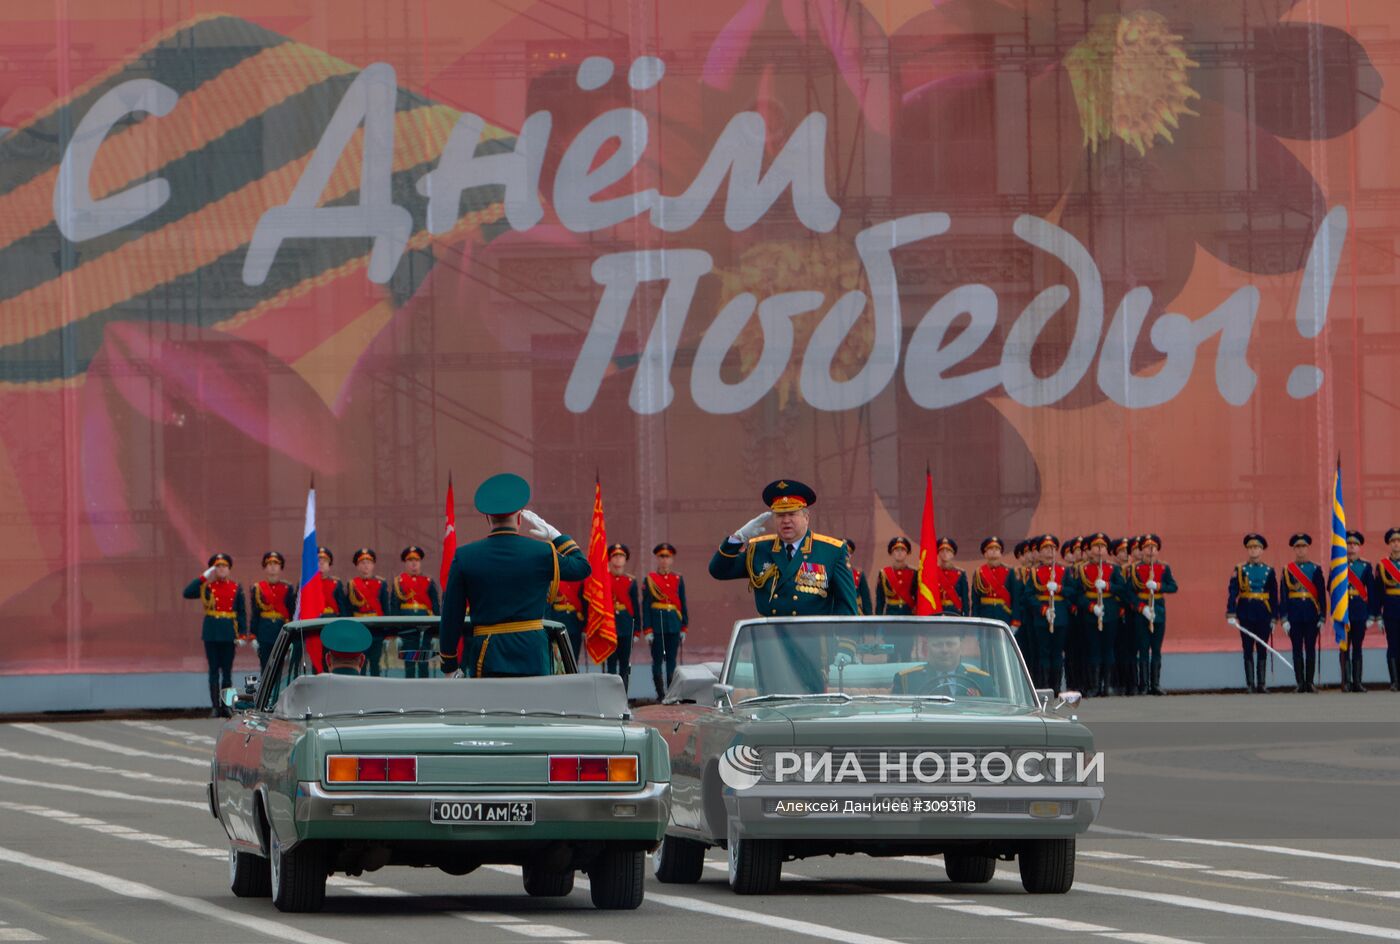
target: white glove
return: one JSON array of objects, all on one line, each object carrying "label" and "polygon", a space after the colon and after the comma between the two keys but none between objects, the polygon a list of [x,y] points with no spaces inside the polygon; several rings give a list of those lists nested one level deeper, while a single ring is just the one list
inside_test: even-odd
[{"label": "white glove", "polygon": [[736,543],[745,543],[749,540],[764,533],[766,524],[772,515],[771,511],[766,511],[752,519],[731,535],[731,542]]},{"label": "white glove", "polygon": [[1368,618],[1367,623],[1368,627],[1373,627],[1381,625],[1382,621],[1378,618]]},{"label": "white glove", "polygon": [[203,574],[203,579],[207,581],[211,579],[215,575],[216,569],[214,566],[210,566]]},{"label": "white glove", "polygon": [[652,641],[654,635],[653,631],[648,629],[644,633],[644,639],[648,644]]},{"label": "white glove", "polygon": [[1160,588],[1158,584],[1155,580],[1150,580],[1146,582],[1146,588],[1150,591],[1155,591]]},{"label": "white glove", "polygon": [[836,666],[841,667],[851,664],[853,660],[850,654],[845,651],[840,651],[836,653],[834,661]]},{"label": "white glove", "polygon": [[461,679],[466,678],[464,671],[460,668],[458,668],[448,677],[454,679]]},{"label": "white glove", "polygon": [[1107,582],[1101,579],[1097,579],[1094,584],[1095,590],[1100,592],[1106,589],[1108,585]]},{"label": "white glove", "polygon": [[1102,604],[1093,604],[1092,610],[1095,616],[1102,616],[1104,612],[1104,608]]},{"label": "white glove", "polygon": [[552,541],[560,536],[561,532],[532,511],[527,509],[520,512],[522,520],[528,527],[530,536],[545,540]]},{"label": "white glove", "polygon": [[1239,627],[1239,623],[1237,617],[1229,617],[1227,620],[1227,624],[1233,627]]},{"label": "white glove", "polygon": [[254,638],[251,643],[252,647],[253,647],[254,651],[258,651],[260,648],[258,641]]},{"label": "white glove", "polygon": [[1150,623],[1155,623],[1155,610],[1150,608],[1144,608],[1144,618]]},{"label": "white glove", "polygon": [[236,639],[236,646],[241,648],[248,644],[246,640],[240,637]]},{"label": "white glove", "polygon": [[1290,621],[1286,619],[1282,621],[1282,627],[1285,632],[1291,632],[1291,625]]},{"label": "white glove", "polygon": [[1046,586],[1048,591],[1053,594],[1059,590],[1060,586],[1057,582],[1053,581],[1049,581]]}]

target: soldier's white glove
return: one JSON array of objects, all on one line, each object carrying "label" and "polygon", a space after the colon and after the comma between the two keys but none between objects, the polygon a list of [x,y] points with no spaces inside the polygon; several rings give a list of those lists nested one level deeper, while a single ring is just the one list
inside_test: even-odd
[{"label": "soldier's white glove", "polygon": [[1367,623],[1368,627],[1375,627],[1381,625],[1382,621],[1378,618],[1368,618]]},{"label": "soldier's white glove", "polygon": [[731,542],[742,544],[753,538],[765,533],[765,527],[772,515],[771,511],[766,511],[752,519],[731,535]]},{"label": "soldier's white glove", "polygon": [[1239,623],[1237,618],[1232,616],[1227,619],[1227,624],[1233,627],[1239,628]]},{"label": "soldier's white glove", "polygon": [[653,630],[646,630],[644,633],[644,639],[648,644],[652,641],[654,634]]},{"label": "soldier's white glove", "polygon": [[1049,581],[1046,585],[1047,589],[1050,593],[1054,593],[1059,590],[1060,586],[1057,582],[1053,581]]},{"label": "soldier's white glove", "polygon": [[1144,611],[1144,618],[1150,623],[1155,623],[1155,610],[1147,607]]},{"label": "soldier's white glove", "polygon": [[1095,616],[1102,616],[1104,612],[1104,608],[1102,604],[1093,604],[1092,610]]},{"label": "soldier's white glove", "polygon": [[253,646],[254,651],[258,651],[260,648],[258,641],[254,638],[251,642],[252,648]]},{"label": "soldier's white glove", "polygon": [[1290,621],[1286,619],[1282,621],[1282,627],[1285,632],[1291,632],[1291,625]]},{"label": "soldier's white glove", "polygon": [[462,669],[458,668],[458,669],[451,673],[448,677],[452,679],[463,679],[467,677]]},{"label": "soldier's white glove", "polygon": [[1102,579],[1097,579],[1094,584],[1095,590],[1100,592],[1106,589],[1108,585],[1107,582]]},{"label": "soldier's white glove", "polygon": [[203,574],[203,579],[207,581],[211,579],[215,575],[216,569],[214,566],[210,566]]},{"label": "soldier's white glove", "polygon": [[552,541],[560,536],[561,532],[532,511],[526,509],[521,512],[521,519],[528,527],[528,532],[530,536],[553,542]]},{"label": "soldier's white glove", "polygon": [[1159,587],[1158,583],[1154,580],[1150,580],[1146,582],[1146,588],[1150,591],[1156,591]]},{"label": "soldier's white glove", "polygon": [[845,651],[838,651],[835,656],[834,662],[836,666],[841,667],[851,664],[853,660],[850,654]]},{"label": "soldier's white glove", "polygon": [[236,639],[236,646],[240,648],[246,646],[247,642],[244,638],[240,637]]}]

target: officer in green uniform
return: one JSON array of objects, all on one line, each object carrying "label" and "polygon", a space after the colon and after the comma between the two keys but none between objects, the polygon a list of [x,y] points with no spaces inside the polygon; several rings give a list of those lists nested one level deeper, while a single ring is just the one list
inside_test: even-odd
[{"label": "officer in green uniform", "polygon": [[246,616],[244,594],[241,586],[228,577],[234,562],[228,554],[216,553],[209,558],[207,570],[184,588],[183,597],[187,599],[201,599],[204,609],[201,636],[205,651],[208,669],[208,683],[212,717],[226,717],[231,713],[221,703],[220,690],[232,686],[232,670],[237,640],[246,635]]},{"label": "officer in green uniform", "polygon": [[[531,490],[524,479],[508,472],[489,477],[478,488],[473,501],[477,510],[488,518],[489,536],[458,549],[452,561],[444,597],[438,638],[443,673],[487,677],[519,677],[551,674],[550,648],[543,624],[544,611],[560,580],[584,580],[592,571],[576,542],[526,508]],[[465,658],[459,657],[468,601],[471,607],[472,626],[465,645]],[[522,522],[528,528],[529,538],[519,532]]]},{"label": "officer in green uniform", "polygon": [[366,651],[371,648],[374,641],[372,633],[364,626],[352,618],[332,621],[321,629],[320,638],[323,650],[323,669],[327,674],[357,676],[363,675],[366,663]]},{"label": "officer in green uniform", "polygon": [[949,627],[927,637],[928,660],[922,665],[904,669],[895,675],[892,686],[892,695],[915,695],[936,694],[954,697],[986,697],[996,695],[994,680],[986,671],[962,659],[962,633]]},{"label": "officer in green uniform", "polygon": [[689,626],[689,615],[684,578],[672,569],[677,550],[670,542],[660,542],[652,549],[657,568],[648,573],[639,596],[642,603],[642,631],[651,653],[653,682],[657,700],[662,699],[675,671],[679,656]]}]

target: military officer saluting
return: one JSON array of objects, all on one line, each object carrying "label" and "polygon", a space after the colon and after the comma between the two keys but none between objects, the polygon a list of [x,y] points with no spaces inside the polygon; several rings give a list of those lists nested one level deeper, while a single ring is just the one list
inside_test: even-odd
[{"label": "military officer saluting", "polygon": [[1375,570],[1375,577],[1371,597],[1371,612],[1382,623],[1386,638],[1386,658],[1390,692],[1400,691],[1400,527],[1393,527],[1386,532],[1385,537],[1389,552],[1389,556],[1380,560]]},{"label": "military officer saluting", "polygon": [[1312,542],[1311,535],[1299,531],[1290,538],[1290,546],[1294,551],[1295,559],[1284,568],[1281,595],[1283,599],[1283,628],[1289,635],[1294,659],[1295,693],[1315,693],[1316,651],[1322,616],[1327,610],[1326,578],[1320,565],[1307,559]]},{"label": "military officer saluting", "polygon": [[[476,510],[486,516],[490,530],[487,537],[459,548],[453,558],[443,600],[439,637],[442,671],[448,675],[466,674],[475,677],[514,677],[552,674],[549,642],[542,622],[547,605],[559,580],[584,580],[592,570],[575,541],[526,508],[530,498],[530,485],[518,475],[501,473],[484,480],[473,497]],[[462,639],[469,600],[473,622],[467,640]],[[522,522],[529,530],[529,538],[519,532]]]},{"label": "military officer saluting", "polygon": [[[387,615],[389,608],[388,583],[373,574],[378,560],[375,551],[370,548],[360,548],[354,553],[352,561],[358,573],[350,582],[346,591],[350,606],[350,616],[380,616]],[[382,666],[383,636],[375,637],[368,652],[369,675],[381,676]]]},{"label": "military officer saluting", "polygon": [[944,615],[968,615],[969,592],[966,574],[953,563],[958,551],[958,545],[953,539],[945,537],[937,539],[937,565],[939,569],[939,585],[941,593],[941,610]]},{"label": "military officer saluting", "polygon": [[865,573],[854,566],[854,555],[856,548],[855,542],[847,538],[846,545],[849,559],[856,588],[859,615],[873,615],[871,591]]},{"label": "military officer saluting", "polygon": [[201,633],[208,669],[208,686],[211,705],[211,717],[227,717],[230,711],[221,704],[220,690],[232,686],[232,670],[237,640],[246,635],[246,619],[244,595],[241,587],[229,577],[233,562],[229,554],[217,553],[209,557],[207,570],[184,588],[183,598],[202,600],[204,612]]},{"label": "military officer saluting", "polygon": [[264,553],[262,561],[265,577],[254,585],[250,613],[251,630],[258,653],[260,673],[265,670],[267,659],[283,625],[291,619],[296,610],[296,589],[290,582],[279,578],[286,561],[280,552],[274,550]]},{"label": "military officer saluting", "polygon": [[616,626],[616,648],[605,664],[605,671],[621,676],[625,692],[630,682],[630,657],[634,637],[639,631],[638,616],[642,613],[637,581],[625,571],[630,558],[630,550],[625,544],[615,543],[608,548],[609,576],[611,583]]},{"label": "military officer saluting", "polygon": [[1375,580],[1374,567],[1360,556],[1366,538],[1360,531],[1352,530],[1346,532],[1348,571],[1348,611],[1347,650],[1338,652],[1341,669],[1341,692],[1363,693],[1367,691],[1363,683],[1364,670],[1363,649],[1366,630],[1373,620],[1370,610],[1370,593]]},{"label": "military officer saluting", "polygon": [[[389,596],[389,614],[404,616],[437,616],[440,612],[440,599],[436,582],[429,576],[422,573],[422,563],[427,553],[419,546],[411,545],[400,551],[404,570],[394,578]],[[405,677],[428,678],[430,673],[430,648],[431,630],[405,631],[399,634],[400,653],[404,660]]]},{"label": "military officer saluting", "polygon": [[1266,689],[1267,648],[1260,640],[1267,641],[1278,616],[1278,581],[1274,569],[1262,560],[1263,551],[1267,549],[1267,541],[1262,534],[1250,533],[1244,536],[1243,544],[1247,552],[1247,561],[1235,567],[1228,584],[1227,607],[1227,623],[1257,636],[1258,641],[1245,632],[1240,632],[1243,654],[1246,691],[1264,693]]},{"label": "military officer saluting", "polygon": [[1000,620],[1017,629],[1020,623],[1013,613],[1013,598],[1012,571],[1001,561],[1003,545],[999,537],[990,536],[981,541],[980,549],[985,561],[973,571],[970,583],[970,614],[975,617]]},{"label": "military officer saluting", "polygon": [[1141,560],[1130,566],[1124,596],[1125,607],[1132,613],[1135,628],[1136,658],[1141,688],[1156,696],[1166,694],[1160,685],[1162,645],[1166,630],[1166,615],[1165,594],[1176,592],[1178,588],[1170,567],[1157,559],[1162,540],[1157,534],[1143,534],[1136,539],[1136,550]]},{"label": "military officer saluting", "polygon": [[875,603],[877,615],[912,615],[914,611],[914,595],[917,570],[908,566],[907,559],[913,545],[907,537],[899,536],[890,540],[887,545],[887,552],[894,562],[882,569],[878,578],[879,592]]},{"label": "military officer saluting", "polygon": [[676,549],[670,542],[661,542],[652,549],[657,568],[647,575],[645,591],[642,595],[643,607],[643,632],[651,651],[653,683],[658,700],[662,697],[674,673],[683,639],[688,627],[688,609],[684,579],[672,570]]}]

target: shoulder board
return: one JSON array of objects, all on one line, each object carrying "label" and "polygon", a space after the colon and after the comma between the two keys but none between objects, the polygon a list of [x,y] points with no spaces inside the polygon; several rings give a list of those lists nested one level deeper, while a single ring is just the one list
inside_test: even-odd
[{"label": "shoulder board", "polygon": [[962,668],[968,674],[972,675],[985,676],[989,677],[989,673],[974,666],[964,664]]},{"label": "shoulder board", "polygon": [[768,541],[771,541],[777,538],[776,533],[768,533],[749,539],[749,544],[757,544]]},{"label": "shoulder board", "polygon": [[895,676],[903,676],[923,671],[926,666],[918,665],[898,671]]},{"label": "shoulder board", "polygon": [[845,549],[846,544],[844,539],[829,536],[813,532],[812,536],[814,540],[822,542]]}]

